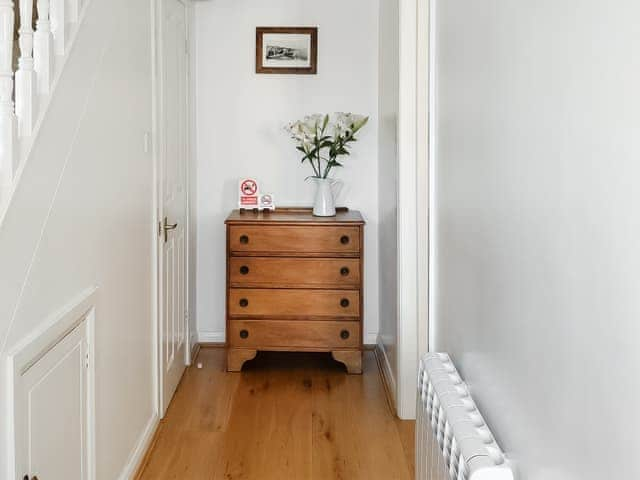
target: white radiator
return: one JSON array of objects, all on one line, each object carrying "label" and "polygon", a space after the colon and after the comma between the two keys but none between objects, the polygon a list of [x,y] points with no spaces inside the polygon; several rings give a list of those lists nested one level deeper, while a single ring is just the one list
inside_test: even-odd
[{"label": "white radiator", "polygon": [[514,480],[514,474],[478,410],[465,385],[448,355],[442,353],[426,354],[420,362],[416,433],[416,480]]}]

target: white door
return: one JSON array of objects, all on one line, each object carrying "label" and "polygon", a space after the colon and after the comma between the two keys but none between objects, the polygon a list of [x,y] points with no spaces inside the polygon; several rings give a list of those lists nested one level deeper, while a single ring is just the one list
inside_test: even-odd
[{"label": "white door", "polygon": [[160,49],[160,126],[160,210],[159,241],[161,286],[160,307],[161,322],[160,329],[161,404],[160,413],[164,415],[186,366],[187,334],[186,285],[186,257],[185,238],[187,215],[187,191],[186,187],[187,169],[187,97],[186,6],[179,0],[161,0]]},{"label": "white door", "polygon": [[88,441],[89,436],[88,395],[88,352],[85,320],[57,344],[17,377],[15,397],[16,474],[18,480],[37,478],[41,480],[91,480]]}]

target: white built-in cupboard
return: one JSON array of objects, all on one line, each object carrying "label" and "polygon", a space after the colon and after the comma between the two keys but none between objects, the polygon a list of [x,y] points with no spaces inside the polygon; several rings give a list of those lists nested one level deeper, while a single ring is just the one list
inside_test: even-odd
[{"label": "white built-in cupboard", "polygon": [[93,416],[93,327],[95,315],[95,290],[82,295],[63,311],[53,316],[40,331],[36,332],[11,354],[10,403],[13,418],[12,433],[13,478],[20,480],[90,480],[94,478],[93,463],[93,437],[94,433]]}]

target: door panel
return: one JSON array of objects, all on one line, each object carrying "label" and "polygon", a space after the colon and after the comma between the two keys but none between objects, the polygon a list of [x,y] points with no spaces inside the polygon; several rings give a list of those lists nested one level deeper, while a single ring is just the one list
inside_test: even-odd
[{"label": "door panel", "polygon": [[15,404],[17,474],[19,479],[36,476],[40,479],[55,480],[89,480],[88,447],[88,395],[86,321],[82,323],[17,378]]},{"label": "door panel", "polygon": [[[160,147],[161,167],[160,177],[161,203],[160,207],[162,220],[160,240],[161,264],[161,357],[161,412],[163,416],[184,371],[186,363],[187,336],[185,299],[186,295],[185,274],[186,270],[185,245],[186,212],[187,124],[187,98],[186,11],[185,5],[180,0],[162,0],[161,17],[161,47],[160,62],[161,66]],[[165,224],[172,229],[164,232]]]}]

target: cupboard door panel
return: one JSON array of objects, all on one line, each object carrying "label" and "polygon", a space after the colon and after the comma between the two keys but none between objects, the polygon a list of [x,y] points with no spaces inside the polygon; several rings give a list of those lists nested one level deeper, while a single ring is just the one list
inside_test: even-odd
[{"label": "cupboard door panel", "polygon": [[16,439],[16,467],[19,478],[36,476],[41,479],[89,480],[88,445],[88,392],[86,322],[82,323],[17,377],[15,385]]}]

